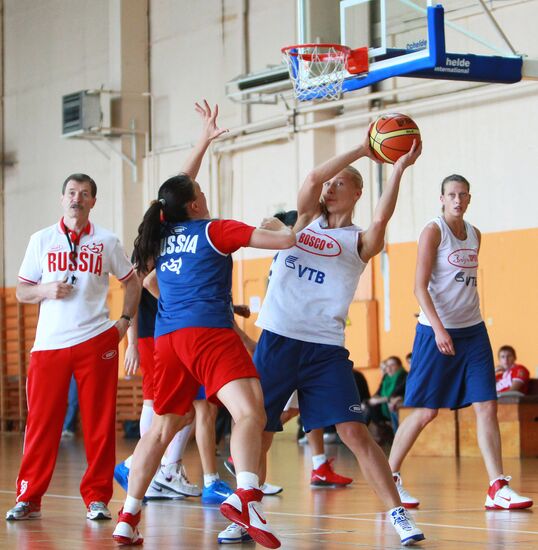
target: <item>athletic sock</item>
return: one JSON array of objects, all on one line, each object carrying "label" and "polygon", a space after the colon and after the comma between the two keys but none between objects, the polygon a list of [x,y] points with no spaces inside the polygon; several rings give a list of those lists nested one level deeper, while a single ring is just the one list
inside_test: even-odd
[{"label": "athletic sock", "polygon": [[254,473],[243,471],[245,472],[238,472],[236,475],[237,489],[259,489],[259,477]]},{"label": "athletic sock", "polygon": [[130,514],[135,515],[141,510],[142,504],[142,500],[134,498],[133,496],[127,495],[123,508],[123,511]]},{"label": "athletic sock", "polygon": [[498,480],[504,480],[505,478],[504,474],[501,474],[500,476],[490,481],[489,486],[490,484],[490,487],[494,485],[494,483]]},{"label": "athletic sock", "polygon": [[184,427],[179,431],[175,435],[168,447],[165,454],[162,459],[161,464],[166,465],[174,464],[181,461],[191,433],[194,423],[193,421],[192,423]]},{"label": "athletic sock", "polygon": [[149,429],[151,425],[154,413],[153,406],[143,405],[139,423],[140,429],[140,435],[143,436]]},{"label": "athletic sock", "polygon": [[318,454],[320,455],[316,455],[312,456],[313,469],[316,470],[327,461],[327,458],[325,454]]},{"label": "athletic sock", "polygon": [[204,485],[205,487],[209,487],[209,486],[220,478],[218,473],[212,473],[208,474],[204,474],[203,479],[204,477]]}]

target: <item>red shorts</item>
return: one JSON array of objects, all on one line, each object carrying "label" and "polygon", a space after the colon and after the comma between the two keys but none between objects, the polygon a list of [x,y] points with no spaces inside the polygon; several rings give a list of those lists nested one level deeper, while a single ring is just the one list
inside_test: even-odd
[{"label": "red shorts", "polygon": [[154,400],[154,371],[155,367],[154,352],[154,338],[152,337],[138,338],[138,348],[140,359],[140,366],[142,373],[142,378],[143,400]]},{"label": "red shorts", "polygon": [[154,410],[158,415],[169,414],[184,415],[189,411],[200,385],[205,385],[206,400],[219,404],[215,394],[226,384],[234,380],[244,378],[259,378],[251,358],[238,335],[232,328],[207,328],[189,327],[155,338]]}]

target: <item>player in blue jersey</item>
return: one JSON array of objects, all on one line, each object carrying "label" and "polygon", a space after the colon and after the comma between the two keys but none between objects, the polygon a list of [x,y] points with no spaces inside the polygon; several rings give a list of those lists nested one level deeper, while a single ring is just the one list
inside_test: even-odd
[{"label": "player in blue jersey", "polygon": [[204,120],[202,136],[191,155],[193,168],[164,182],[158,191],[158,200],[153,202],[144,216],[135,245],[136,264],[141,271],[149,272],[154,268],[160,292],[155,333],[155,370],[154,419],[150,429],[141,439],[134,451],[127,497],[112,537],[121,544],[139,544],[143,541],[137,529],[143,496],[158,466],[164,450],[176,432],[192,420],[192,404],[200,384],[204,385],[208,401],[224,403],[235,422],[230,444],[237,472],[237,490],[221,506],[221,512],[229,519],[244,526],[253,540],[269,548],[277,548],[281,545],[263,515],[257,470],[260,462],[262,433],[266,422],[261,388],[256,370],[247,351],[233,327],[233,318],[231,297],[232,265],[231,253],[245,246],[270,249],[285,249],[295,244],[295,232],[276,219],[264,220],[260,229],[232,220],[211,220],[205,197],[199,185],[189,174],[196,172],[211,141],[223,133],[216,125],[217,107],[213,112],[206,102],[195,107]]}]

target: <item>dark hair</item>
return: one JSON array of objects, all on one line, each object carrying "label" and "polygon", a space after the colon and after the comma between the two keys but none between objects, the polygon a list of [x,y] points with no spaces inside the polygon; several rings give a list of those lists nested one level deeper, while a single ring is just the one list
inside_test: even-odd
[{"label": "dark hair", "polygon": [[409,352],[405,357],[406,360],[410,361],[412,358],[412,352]]},{"label": "dark hair", "polygon": [[89,176],[85,174],[81,173],[76,173],[72,174],[66,178],[62,185],[62,195],[64,195],[66,187],[69,181],[73,180],[80,183],[87,183],[90,185],[91,195],[95,199],[97,192],[97,187],[95,181]]},{"label": "dark hair", "polygon": [[517,358],[515,350],[512,346],[508,345],[504,345],[500,347],[498,351],[498,357],[502,351],[508,352],[511,353],[514,357],[515,360]]},{"label": "dark hair", "polygon": [[279,211],[273,216],[278,219],[287,226],[293,227],[297,221],[298,215],[297,210],[292,210],[288,211]]},{"label": "dark hair", "polygon": [[451,175],[444,178],[441,184],[441,195],[444,195],[445,187],[445,185],[449,182],[455,182],[464,184],[467,188],[467,191],[470,191],[470,184],[466,178],[460,175],[456,174]]},{"label": "dark hair", "polygon": [[395,362],[398,366],[399,368],[403,368],[403,365],[401,360],[400,357],[396,356],[390,356],[383,361],[386,363],[390,361],[391,361]]},{"label": "dark hair", "polygon": [[178,223],[189,219],[187,203],[195,200],[195,189],[193,180],[186,174],[180,174],[165,181],[158,190],[158,199],[152,202],[144,215],[143,220],[138,229],[138,234],[134,243],[134,262],[139,272],[147,272],[159,255],[160,242],[162,235],[162,223]]}]

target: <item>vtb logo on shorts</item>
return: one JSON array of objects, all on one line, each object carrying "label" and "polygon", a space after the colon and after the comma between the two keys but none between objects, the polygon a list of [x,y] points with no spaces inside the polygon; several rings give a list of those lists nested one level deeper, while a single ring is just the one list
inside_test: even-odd
[{"label": "vtb logo on shorts", "polygon": [[285,258],[285,264],[289,269],[296,270],[297,268],[298,277],[302,279],[305,278],[309,281],[319,284],[323,284],[325,279],[325,273],[320,271],[300,264],[296,264],[298,257],[290,255]]},{"label": "vtb logo on shorts", "polygon": [[363,408],[361,404],[354,404],[349,407],[349,411],[354,413],[358,413],[359,414],[363,412]]},{"label": "vtb logo on shorts", "polygon": [[114,358],[117,354],[117,350],[113,350],[115,349],[111,350],[110,350],[102,354],[102,359],[107,360]]}]

